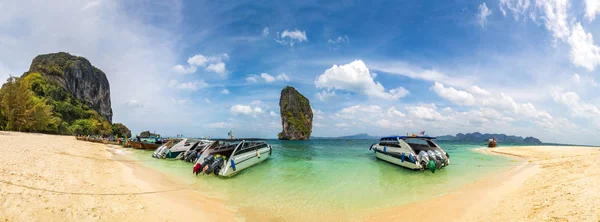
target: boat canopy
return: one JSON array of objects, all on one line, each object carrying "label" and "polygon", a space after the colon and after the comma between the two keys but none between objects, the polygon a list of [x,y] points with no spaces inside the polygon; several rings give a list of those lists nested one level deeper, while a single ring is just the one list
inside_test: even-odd
[{"label": "boat canopy", "polygon": [[427,139],[431,140],[432,139],[436,139],[436,137],[422,136],[392,136],[388,137],[383,137],[379,140],[384,141],[393,141],[401,139]]}]

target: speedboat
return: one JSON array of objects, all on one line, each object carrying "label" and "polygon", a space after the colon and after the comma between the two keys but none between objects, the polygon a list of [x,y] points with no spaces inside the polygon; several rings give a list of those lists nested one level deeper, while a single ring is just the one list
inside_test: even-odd
[{"label": "speedboat", "polygon": [[206,140],[199,140],[198,143],[186,150],[183,154],[179,155],[179,159],[188,162],[194,163],[201,155],[201,154],[213,144],[215,143],[214,141]]},{"label": "speedboat", "polygon": [[428,169],[435,173],[435,169],[440,169],[449,165],[449,154],[444,151],[440,146],[433,141],[436,137],[420,136],[393,136],[389,137],[384,137],[380,139],[379,143],[373,144],[368,150],[373,150],[377,158],[406,168],[417,170],[424,170]]},{"label": "speedboat", "polygon": [[206,148],[202,154],[195,163],[193,172],[197,174],[201,173],[206,174],[214,173],[216,175],[227,177],[232,176],[245,169],[267,160],[272,155],[272,147],[264,141],[257,139],[240,139],[236,140],[225,140],[217,141]]},{"label": "speedboat", "polygon": [[198,140],[183,138],[177,138],[179,139],[174,139],[158,147],[152,155],[153,157],[161,159],[172,159],[176,158],[189,149],[193,149],[197,146],[200,141]]}]

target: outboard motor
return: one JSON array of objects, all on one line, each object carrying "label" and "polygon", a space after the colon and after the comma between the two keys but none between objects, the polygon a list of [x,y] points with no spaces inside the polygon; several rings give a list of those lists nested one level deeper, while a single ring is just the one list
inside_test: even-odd
[{"label": "outboard motor", "polygon": [[194,162],[194,160],[195,160],[197,156],[197,152],[196,150],[192,150],[192,151],[188,153],[184,160],[187,162]]},{"label": "outboard motor", "polygon": [[420,165],[422,170],[426,169],[427,165],[427,164],[429,161],[429,157],[426,151],[420,151],[418,155],[420,161],[419,162]]},{"label": "outboard motor", "polygon": [[194,166],[193,171],[196,175],[200,173],[204,170],[204,168],[208,166],[213,162],[214,162],[214,156],[212,155],[208,155],[210,156],[205,157],[203,161],[202,162],[198,161]]},{"label": "outboard motor", "polygon": [[427,152],[430,158],[430,160],[434,160],[435,164],[435,167],[438,169],[440,169],[442,164],[440,163],[442,163],[442,159],[438,159],[437,155],[431,150],[428,150]]},{"label": "outboard motor", "polygon": [[213,173],[218,174],[219,171],[224,162],[223,158],[218,158],[211,164],[210,165],[206,171],[204,171],[205,174],[209,174],[215,172]]},{"label": "outboard motor", "polygon": [[435,150],[434,152],[436,155],[437,159],[441,161],[442,165],[445,166],[445,160],[444,156],[439,150]]}]

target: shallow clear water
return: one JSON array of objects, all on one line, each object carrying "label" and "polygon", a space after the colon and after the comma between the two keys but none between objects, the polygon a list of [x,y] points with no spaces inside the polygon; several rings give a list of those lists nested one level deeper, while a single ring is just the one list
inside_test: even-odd
[{"label": "shallow clear water", "polygon": [[273,156],[267,161],[245,170],[231,178],[221,178],[213,176],[196,176],[192,174],[192,164],[177,160],[152,160],[150,151],[134,151],[134,156],[144,164],[190,183],[199,182],[193,189],[200,189],[204,195],[221,198],[229,205],[238,209],[242,217],[247,212],[270,212],[265,216],[274,218],[320,216],[343,215],[347,217],[357,216],[374,210],[439,196],[492,173],[501,171],[511,166],[511,160],[503,157],[486,155],[471,150],[483,146],[479,144],[464,144],[439,141],[439,145],[450,155],[451,162],[449,166],[433,173],[429,171],[420,172],[407,169],[376,159],[373,152],[367,149],[377,140],[325,140],[289,141],[267,140],[273,147]]}]

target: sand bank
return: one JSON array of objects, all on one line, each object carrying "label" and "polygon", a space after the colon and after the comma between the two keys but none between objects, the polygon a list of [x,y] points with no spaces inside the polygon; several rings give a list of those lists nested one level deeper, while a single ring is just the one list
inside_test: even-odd
[{"label": "sand bank", "polygon": [[499,154],[519,158],[512,169],[506,172],[492,176],[466,186],[459,190],[438,198],[408,205],[383,210],[365,218],[367,220],[438,221],[442,220],[463,221],[598,221],[600,217],[600,149],[596,147],[556,146],[527,146],[523,147],[506,147],[481,150],[493,154]]},{"label": "sand bank", "polygon": [[127,220],[140,221],[180,221],[184,220],[215,221],[229,221],[236,220],[235,210],[225,207],[221,201],[204,196],[192,189],[185,189],[195,184],[184,184],[154,170],[145,169],[142,165],[129,161],[123,153],[128,151],[121,149],[114,149],[107,145],[80,141],[71,136],[62,136],[8,132],[0,132],[0,196],[0,221],[123,221]]}]

